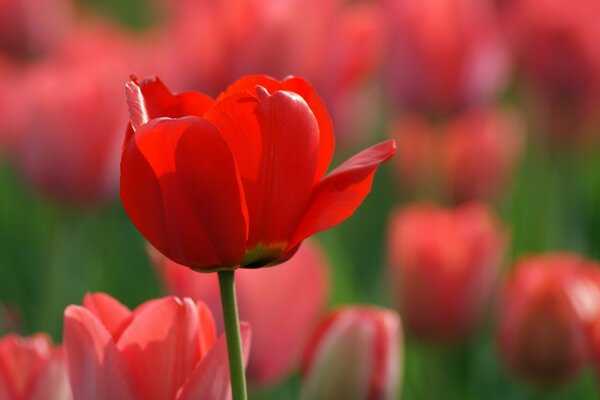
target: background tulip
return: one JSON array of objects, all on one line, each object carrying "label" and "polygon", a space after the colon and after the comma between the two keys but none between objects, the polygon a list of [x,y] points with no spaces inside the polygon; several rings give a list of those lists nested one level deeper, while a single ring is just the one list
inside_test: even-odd
[{"label": "background tulip", "polygon": [[12,333],[0,338],[0,398],[4,400],[67,400],[71,399],[63,362],[62,349],[51,344],[49,337],[44,334],[38,334],[25,338]]},{"label": "background tulip", "polygon": [[394,294],[406,329],[409,333],[422,340],[438,342],[462,341],[468,337],[480,321],[491,297],[495,279],[505,252],[505,236],[492,212],[483,205],[473,204],[464,205],[454,210],[447,210],[430,205],[421,204],[398,209],[392,216],[389,224],[388,253]]},{"label": "background tulip", "polygon": [[[286,376],[295,365],[309,332],[325,305],[328,289],[328,273],[326,263],[320,248],[314,243],[306,241],[293,258],[278,267],[258,270],[239,270],[236,276],[236,281],[240,318],[251,324],[253,331],[252,351],[247,370],[248,378],[251,383],[262,385],[272,385]],[[218,282],[215,274],[199,274],[183,266],[176,264],[157,252],[152,250],[153,259],[158,273],[168,292],[175,295],[189,297],[206,302],[216,317],[218,328],[222,331],[223,324]]]},{"label": "background tulip", "polygon": [[[216,400],[228,398],[230,391],[226,345],[224,335],[217,339],[213,317],[210,311],[203,303],[172,297],[148,301],[132,312],[110,296],[100,293],[85,296],[83,307],[70,305],[65,311],[64,332],[65,350],[71,387],[75,399],[153,399],[178,400],[203,398]],[[245,358],[247,359],[250,343],[250,327],[246,324],[242,324],[242,334]]]},{"label": "background tulip", "polygon": [[598,266],[574,254],[563,254],[557,253],[526,258],[517,263],[514,270],[505,283],[499,317],[499,352],[506,365],[515,375],[535,383],[545,385],[555,385],[562,383],[575,376],[588,358],[589,349],[586,337],[586,316],[591,312],[597,315],[597,311],[600,306],[600,298],[598,288],[583,281],[587,273],[586,269],[596,270]]},{"label": "background tulip", "polygon": [[402,334],[399,316],[394,311],[372,307],[348,307],[338,309],[324,318],[311,337],[303,357],[302,399],[321,400],[340,398],[351,400],[372,400],[397,399],[402,366]]}]

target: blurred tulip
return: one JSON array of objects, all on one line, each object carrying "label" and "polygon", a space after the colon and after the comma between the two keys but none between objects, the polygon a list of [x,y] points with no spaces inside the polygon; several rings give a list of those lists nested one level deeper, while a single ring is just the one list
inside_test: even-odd
[{"label": "blurred tulip", "polygon": [[389,0],[385,2],[389,29],[385,87],[394,105],[425,113],[448,113],[464,107],[484,103],[494,97],[503,86],[508,73],[508,60],[506,48],[495,19],[494,7],[492,1],[470,0],[435,0],[403,1]]},{"label": "blurred tulip", "polygon": [[400,320],[396,312],[376,307],[351,307],[347,306],[334,311],[324,318],[312,335],[303,357],[301,399],[316,400],[344,399],[349,400],[388,400],[397,399],[401,382],[402,364],[402,334]]},{"label": "blurred tulip", "polygon": [[592,321],[591,316],[597,316],[600,308],[600,292],[597,285],[586,279],[590,271],[597,270],[598,265],[573,254],[563,253],[556,253],[522,259],[506,281],[499,316],[499,352],[508,368],[516,375],[537,384],[550,385],[560,384],[577,374],[588,357],[589,348],[586,337],[586,325]]},{"label": "blurred tulip", "polygon": [[0,0],[0,50],[5,50],[24,56],[46,52],[56,46],[58,42],[66,36],[73,12],[73,0]]},{"label": "blurred tulip", "polygon": [[456,203],[477,200],[492,201],[502,197],[523,151],[524,143],[524,134],[519,120],[513,113],[491,109],[477,109],[461,114],[445,123],[436,127],[417,115],[407,115],[399,120],[392,126],[390,135],[395,138],[399,149],[394,161],[403,187],[409,192],[421,192],[428,189],[435,193],[441,186],[443,195]]},{"label": "blurred tulip", "polygon": [[[251,324],[253,331],[252,352],[246,373],[250,382],[259,385],[272,385],[286,376],[295,364],[309,332],[325,305],[328,291],[328,279],[326,263],[319,247],[314,243],[306,241],[294,257],[277,268],[271,268],[256,270],[239,270],[236,274],[236,283],[240,318]],[[222,316],[218,281],[215,274],[199,274],[187,268],[174,263],[155,251],[150,251],[159,275],[169,293],[205,301],[217,317],[217,325],[222,330]]]},{"label": "blurred tulip", "polygon": [[7,400],[66,400],[71,399],[61,348],[52,346],[49,338],[44,334],[38,334],[25,338],[14,334],[10,334],[0,338],[0,399]]},{"label": "blurred tulip", "polygon": [[491,211],[487,207],[477,204],[466,204],[454,210],[446,210],[423,204],[401,208],[392,215],[389,228],[388,251],[395,296],[406,329],[409,333],[422,340],[445,343],[465,340],[478,325],[491,298],[497,273],[505,251],[505,235]]},{"label": "blurred tulip", "polygon": [[60,52],[32,66],[27,72],[19,89],[21,96],[14,101],[24,101],[24,117],[16,139],[16,156],[18,164],[27,181],[43,193],[55,199],[68,203],[83,204],[101,201],[115,193],[118,186],[118,169],[123,130],[127,123],[127,111],[114,99],[123,97],[123,85],[129,74],[129,48],[125,39],[115,30],[108,28],[91,28],[87,27],[60,48]]},{"label": "blurred tulip", "polygon": [[[75,400],[110,399],[167,399],[206,399],[217,400],[230,398],[229,370],[225,337],[216,337],[214,321],[210,310],[201,302],[195,303],[188,298],[167,297],[146,302],[132,312],[110,296],[100,293],[85,296],[83,307],[71,305],[65,310],[64,331],[64,344],[70,382]],[[241,326],[244,358],[247,359],[250,343],[250,327],[243,322]]]},{"label": "blurred tulip", "polygon": [[290,258],[304,239],[338,224],[351,216],[369,192],[376,169],[395,153],[395,143],[389,140],[368,148],[325,176],[334,148],[333,129],[325,107],[313,88],[304,79],[291,77],[281,82],[264,76],[248,76],[235,82],[214,101],[201,93],[191,91],[174,96],[157,77],[140,82],[134,79],[127,84],[127,97],[131,114],[131,123],[124,142],[121,164],[121,200],[130,219],[154,247],[172,260],[202,272],[262,267],[280,263]]},{"label": "blurred tulip", "polygon": [[27,105],[23,98],[23,94],[18,88],[18,83],[22,78],[22,74],[18,71],[18,67],[9,58],[3,57],[0,53],[0,161],[6,157],[12,157],[17,139],[17,135],[21,132],[26,112]]},{"label": "blurred tulip", "polygon": [[584,139],[590,132],[589,123],[600,121],[600,45],[600,25],[598,21],[600,13],[600,2],[593,0],[576,0],[569,2],[557,0],[512,0],[507,6],[508,21],[512,31],[514,46],[518,55],[524,76],[534,92],[533,94],[541,111],[535,118],[536,130],[563,144]]},{"label": "blurred tulip", "polygon": [[263,74],[282,79],[290,75],[302,76],[314,84],[332,112],[338,136],[344,142],[355,139],[359,134],[364,136],[380,109],[377,105],[379,96],[369,93],[380,63],[384,38],[379,5],[370,1],[347,2],[336,0],[294,0],[277,2],[260,0],[228,0],[224,1],[190,1],[168,2],[171,15],[161,52],[173,54],[170,58],[179,68],[179,74],[188,77],[186,87],[192,87],[215,96],[231,82],[248,74]]}]

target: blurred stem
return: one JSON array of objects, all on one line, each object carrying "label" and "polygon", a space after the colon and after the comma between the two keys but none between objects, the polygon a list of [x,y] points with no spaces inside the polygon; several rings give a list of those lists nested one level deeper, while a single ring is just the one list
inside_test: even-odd
[{"label": "blurred stem", "polygon": [[235,288],[234,271],[219,271],[218,275],[221,295],[221,299],[226,336],[232,392],[232,400],[247,400],[247,392],[242,352],[239,322]]}]

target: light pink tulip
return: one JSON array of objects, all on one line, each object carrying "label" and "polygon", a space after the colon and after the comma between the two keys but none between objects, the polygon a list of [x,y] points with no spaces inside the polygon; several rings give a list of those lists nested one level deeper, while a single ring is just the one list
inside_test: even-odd
[{"label": "light pink tulip", "polygon": [[[253,344],[247,372],[250,382],[260,385],[268,385],[280,380],[286,376],[297,361],[308,334],[323,308],[326,300],[328,288],[328,277],[324,258],[316,244],[309,241],[304,243],[293,258],[276,268],[266,268],[254,270],[240,269],[236,271],[236,281],[240,318],[250,323],[253,330]],[[206,302],[217,317],[217,325],[222,327],[221,309],[218,280],[215,274],[200,274],[173,262],[153,251],[152,255],[159,274],[168,292],[178,296],[186,296]]]},{"label": "light pink tulip", "polygon": [[13,334],[0,338],[0,399],[7,400],[69,400],[71,396],[68,386],[66,373],[63,361],[62,349],[52,345],[48,336],[44,334],[37,334],[26,338]]},{"label": "light pink tulip", "polygon": [[323,319],[311,337],[303,357],[301,398],[308,400],[325,400],[334,399],[357,400],[388,400],[397,399],[401,381],[402,357],[402,336],[400,320],[396,312],[376,307],[353,307],[347,306],[333,312]]},{"label": "light pink tulip", "polygon": [[491,1],[471,0],[389,0],[385,2],[389,28],[385,87],[394,105],[426,113],[448,113],[464,107],[485,103],[497,95],[505,82],[508,70],[508,58],[506,48],[495,19],[494,7]]},{"label": "light pink tulip", "polygon": [[388,252],[394,293],[406,330],[420,340],[444,343],[463,341],[472,333],[479,323],[491,299],[495,281],[505,250],[505,235],[491,210],[481,204],[471,203],[452,210],[448,210],[425,204],[410,205],[396,210],[389,221]]},{"label": "light pink tulip", "polygon": [[[64,343],[69,379],[75,400],[132,399],[163,400],[205,399],[218,400],[230,398],[230,383],[226,343],[224,335],[217,339],[214,321],[210,310],[201,302],[195,303],[188,298],[182,299],[170,297],[148,301],[132,311],[108,295],[99,293],[85,296],[83,307],[71,305],[65,310],[64,331]],[[250,329],[247,323],[242,323],[242,342],[245,360],[248,355],[250,343]]]},{"label": "light pink tulip", "polygon": [[[508,368],[516,375],[531,382],[544,385],[554,385],[562,383],[575,376],[589,358],[588,333],[596,329],[593,325],[598,318],[600,307],[600,292],[597,273],[599,265],[574,254],[564,253],[552,253],[544,255],[525,258],[518,262],[505,284],[499,316],[499,353]],[[592,336],[592,351],[595,342]]]}]

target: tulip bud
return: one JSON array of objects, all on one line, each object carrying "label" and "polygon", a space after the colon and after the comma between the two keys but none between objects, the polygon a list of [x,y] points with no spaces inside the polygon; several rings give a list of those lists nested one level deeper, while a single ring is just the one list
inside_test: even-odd
[{"label": "tulip bud", "polygon": [[302,370],[303,378],[301,399],[320,400],[336,399],[359,400],[384,400],[397,398],[401,379],[401,347],[402,343],[400,319],[394,311],[371,307],[345,307],[333,312],[324,319],[313,334],[304,354]]},{"label": "tulip bud", "polygon": [[472,203],[453,210],[444,210],[431,205],[415,205],[397,210],[391,219],[389,234],[388,251],[395,297],[407,331],[420,339],[438,342],[453,342],[463,340],[471,333],[481,319],[492,294],[495,278],[503,256],[505,245],[504,234],[490,210],[484,206]]},{"label": "tulip bud", "polygon": [[597,286],[586,279],[586,269],[592,269],[587,261],[574,254],[549,254],[544,256],[531,257],[521,260],[505,284],[499,318],[499,351],[507,367],[516,375],[537,384],[557,384],[567,380],[579,372],[588,354],[586,339],[586,327],[593,315],[597,315],[600,307],[600,294]]},{"label": "tulip bud", "polygon": [[66,373],[63,361],[62,350],[51,345],[49,337],[43,334],[37,334],[30,337],[24,338],[14,334],[10,334],[0,338],[0,400],[37,399],[67,400],[71,398],[68,386]]}]

